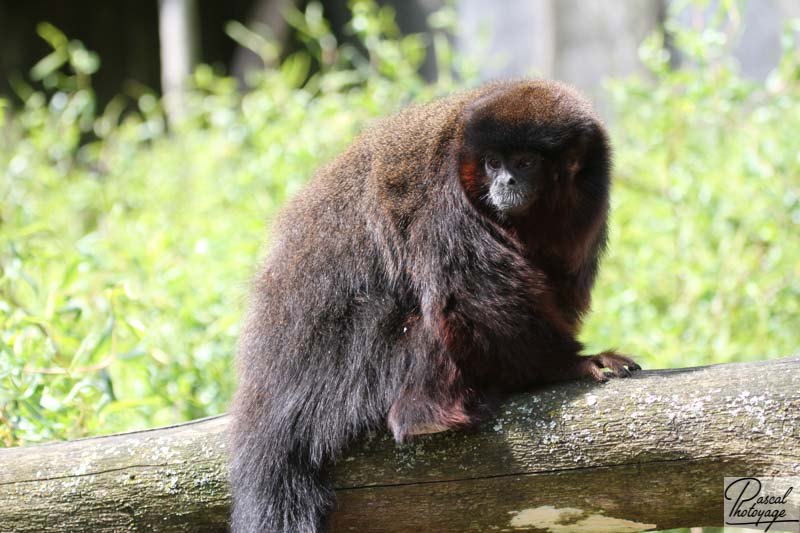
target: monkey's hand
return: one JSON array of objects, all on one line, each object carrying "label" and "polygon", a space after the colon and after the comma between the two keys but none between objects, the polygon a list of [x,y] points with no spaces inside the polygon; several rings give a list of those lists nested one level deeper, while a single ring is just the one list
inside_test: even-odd
[{"label": "monkey's hand", "polygon": [[[581,356],[575,368],[576,377],[590,377],[599,382],[604,382],[608,381],[609,377],[617,377],[622,378],[631,376],[633,372],[641,370],[641,366],[629,357],[611,351],[607,351],[596,355]],[[604,372],[605,368],[609,372]]]}]

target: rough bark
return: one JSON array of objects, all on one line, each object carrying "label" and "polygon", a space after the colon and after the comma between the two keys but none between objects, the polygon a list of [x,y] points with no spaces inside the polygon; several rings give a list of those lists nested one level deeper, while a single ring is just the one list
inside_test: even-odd
[{"label": "rough bark", "polygon": [[[613,380],[607,384],[567,383],[517,396],[506,403],[496,419],[471,433],[443,433],[418,438],[414,443],[398,446],[382,433],[359,442],[334,470],[334,481],[339,502],[333,530],[358,532],[531,530],[532,524],[544,531],[628,531],[722,524],[722,478],[726,475],[800,476],[800,357],[772,361],[644,372],[631,379]],[[224,530],[228,504],[225,455],[227,418],[217,417],[171,427],[33,447],[0,450],[0,531],[140,530],[177,531]]]}]

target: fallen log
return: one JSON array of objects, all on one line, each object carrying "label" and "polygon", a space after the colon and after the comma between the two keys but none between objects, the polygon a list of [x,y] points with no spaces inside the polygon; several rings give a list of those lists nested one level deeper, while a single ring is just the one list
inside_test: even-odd
[{"label": "fallen log", "polygon": [[[800,356],[770,361],[638,373],[635,377],[600,385],[584,382],[565,383],[510,398],[493,421],[470,433],[443,433],[420,437],[410,444],[397,445],[383,432],[364,438],[339,462],[333,474],[339,504],[333,518],[333,531],[428,532],[499,531],[634,531],[723,524],[722,476],[800,476]],[[227,418],[222,416],[169,427],[44,445],[0,450],[0,531],[225,531],[229,501],[226,460]]]}]

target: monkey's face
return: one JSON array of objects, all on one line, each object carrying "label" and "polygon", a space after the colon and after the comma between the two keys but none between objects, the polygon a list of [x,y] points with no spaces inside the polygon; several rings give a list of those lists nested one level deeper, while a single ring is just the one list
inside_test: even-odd
[{"label": "monkey's face", "polygon": [[487,178],[488,191],[487,199],[498,212],[504,215],[521,215],[535,202],[541,191],[545,162],[539,154],[532,152],[521,152],[509,154],[503,154],[496,152],[488,152],[483,158],[484,171]]},{"label": "monkey's face", "polygon": [[557,215],[561,221],[577,215],[582,221],[595,209],[603,209],[607,202],[610,157],[606,133],[586,101],[572,89],[559,83],[534,80],[529,82],[513,84],[501,84],[468,106],[463,113],[464,124],[459,179],[470,200],[506,222],[532,224],[550,228]]}]

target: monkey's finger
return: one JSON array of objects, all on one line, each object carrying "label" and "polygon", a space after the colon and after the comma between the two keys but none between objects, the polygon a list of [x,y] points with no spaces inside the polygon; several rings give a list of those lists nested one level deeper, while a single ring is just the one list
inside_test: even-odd
[{"label": "monkey's finger", "polygon": [[625,355],[620,354],[616,353],[607,354],[614,358],[622,363],[628,367],[628,369],[632,371],[641,370],[641,367],[631,358]]},{"label": "monkey's finger", "polygon": [[607,364],[618,364],[625,365],[629,373],[641,370],[641,366],[637,364],[634,360],[627,356],[612,351],[608,351],[597,355]]},{"label": "monkey's finger", "polygon": [[621,378],[628,377],[632,374],[630,372],[622,363],[615,359],[607,357],[601,357],[604,367],[607,368],[612,376]]},{"label": "monkey's finger", "polygon": [[589,377],[598,382],[603,383],[608,381],[608,377],[602,370],[603,366],[601,362],[597,361],[596,357],[582,357],[579,362],[577,368],[577,377]]},{"label": "monkey's finger", "polygon": [[611,375],[621,378],[630,377],[632,374],[632,369],[626,366],[634,362],[627,357],[611,352],[605,352],[594,357],[598,360],[598,363],[609,370]]},{"label": "monkey's finger", "polygon": [[632,374],[630,370],[623,365],[615,364],[611,367],[612,373],[615,377],[630,377]]}]

